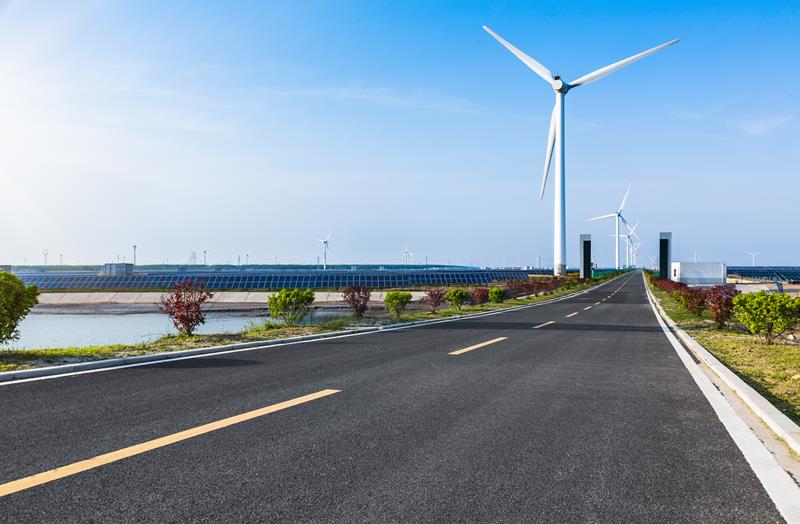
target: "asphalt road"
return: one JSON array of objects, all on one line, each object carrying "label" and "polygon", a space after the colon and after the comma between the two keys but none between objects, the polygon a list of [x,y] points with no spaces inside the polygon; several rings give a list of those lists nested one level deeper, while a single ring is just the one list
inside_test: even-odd
[{"label": "asphalt road", "polygon": [[[1,485],[200,426],[331,388],[335,393],[220,428],[17,491],[0,498],[0,520],[11,522],[76,521],[132,522],[237,521],[387,521],[774,522],[782,519],[755,475],[659,327],[646,298],[642,278],[638,272],[581,295],[555,303],[485,317],[392,331],[4,386],[0,387]],[[455,355],[449,353],[497,339],[494,343]]]}]

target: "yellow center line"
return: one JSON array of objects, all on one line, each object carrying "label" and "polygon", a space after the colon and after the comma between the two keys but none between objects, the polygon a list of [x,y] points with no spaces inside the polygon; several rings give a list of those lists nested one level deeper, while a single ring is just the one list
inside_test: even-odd
[{"label": "yellow center line", "polygon": [[0,497],[21,491],[62,478],[73,475],[156,449],[259,417],[340,392],[340,390],[326,389],[314,393],[206,424],[98,456],[6,483],[0,485]]},{"label": "yellow center line", "polygon": [[450,355],[458,355],[477,349],[499,342],[507,339],[507,337],[499,337],[494,339],[471,346],[458,350],[448,353]]},{"label": "yellow center line", "polygon": [[550,321],[534,326],[534,329],[539,329],[549,325],[555,323],[555,321]]},{"label": "yellow center line", "polygon": [[584,311],[588,310],[592,308],[592,306],[588,306],[584,308]]},{"label": "yellow center line", "polygon": [[567,318],[572,317],[580,313],[578,312],[575,312],[571,313],[565,316]]}]

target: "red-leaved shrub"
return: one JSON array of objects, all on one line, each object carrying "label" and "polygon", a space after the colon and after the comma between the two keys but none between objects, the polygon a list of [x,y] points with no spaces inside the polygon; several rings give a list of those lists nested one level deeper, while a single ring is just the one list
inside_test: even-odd
[{"label": "red-leaved shrub", "polygon": [[471,290],[471,294],[472,302],[476,305],[480,305],[484,303],[488,300],[489,289],[485,287],[478,287]]},{"label": "red-leaved shrub", "polygon": [[718,285],[706,290],[705,303],[712,317],[718,328],[720,328],[733,317],[734,312],[733,305],[733,300],[740,292],[730,285]]},{"label": "red-leaved shrub", "polygon": [[430,288],[425,291],[426,296],[425,301],[427,303],[431,310],[435,312],[437,308],[443,305],[445,301],[446,290],[442,288]]},{"label": "red-leaved shrub", "polygon": [[174,326],[181,334],[189,336],[193,334],[197,327],[205,322],[205,316],[202,310],[202,305],[213,297],[213,293],[205,289],[203,284],[194,285],[189,279],[175,285],[174,289],[167,295],[161,298],[161,310],[168,315]]},{"label": "red-leaved shrub", "polygon": [[688,286],[680,292],[680,301],[691,313],[698,317],[702,316],[702,314],[706,307],[705,298],[705,290],[701,288],[693,288]]},{"label": "red-leaved shrub", "polygon": [[343,293],[343,299],[350,307],[353,311],[355,316],[359,318],[367,311],[371,294],[371,290],[365,286],[354,285],[345,289]]}]

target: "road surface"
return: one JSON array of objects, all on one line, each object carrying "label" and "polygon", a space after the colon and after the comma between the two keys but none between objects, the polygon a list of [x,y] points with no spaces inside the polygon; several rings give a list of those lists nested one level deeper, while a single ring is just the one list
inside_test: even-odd
[{"label": "road surface", "polygon": [[0,450],[0,520],[9,522],[64,521],[408,521],[541,521],[614,522],[629,521],[778,522],[783,520],[772,500],[659,326],[647,300],[641,273],[633,273],[583,294],[557,302],[504,313],[413,328],[0,386]]}]

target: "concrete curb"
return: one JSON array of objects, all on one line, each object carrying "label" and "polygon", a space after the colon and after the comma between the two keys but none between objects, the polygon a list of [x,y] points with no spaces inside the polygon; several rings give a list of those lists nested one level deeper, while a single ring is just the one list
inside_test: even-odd
[{"label": "concrete curb", "polygon": [[352,335],[386,331],[492,315],[534,307],[560,301],[585,293],[621,278],[624,274],[587,289],[533,304],[527,304],[490,311],[438,319],[421,320],[383,326],[365,327],[320,334],[235,344],[127,357],[100,360],[5,372],[0,373],[0,384],[39,377],[62,375],[85,371],[147,363],[166,362],[175,359],[241,350],[271,347]]},{"label": "concrete curb", "polygon": [[645,286],[650,300],[655,306],[661,317],[687,349],[710,368],[728,387],[732,389],[751,410],[779,437],[796,453],[800,454],[800,427],[796,424],[716,358],[708,350],[675,324],[663,309],[645,282]]}]

